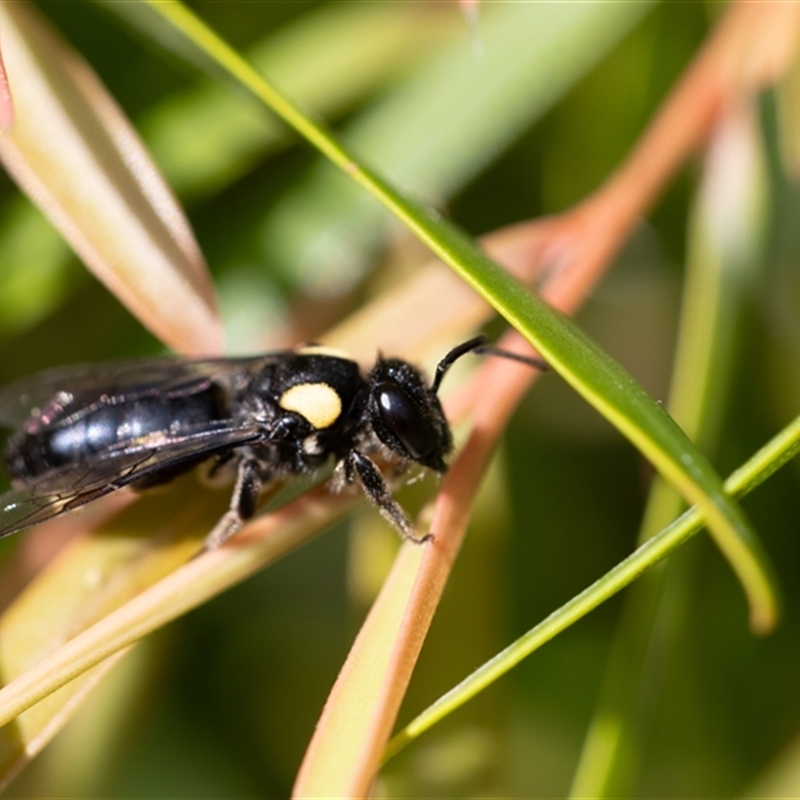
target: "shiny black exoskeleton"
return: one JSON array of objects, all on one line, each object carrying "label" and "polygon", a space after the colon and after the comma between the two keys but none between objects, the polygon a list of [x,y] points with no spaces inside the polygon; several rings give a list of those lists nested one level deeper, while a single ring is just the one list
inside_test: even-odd
[{"label": "shiny black exoskeleton", "polygon": [[455,348],[440,362],[433,384],[429,385],[419,370],[404,360],[380,358],[365,377],[356,362],[338,352],[316,347],[238,359],[192,360],[170,358],[81,366],[48,371],[0,390],[0,424],[15,428],[6,445],[6,463],[14,488],[0,499],[0,538],[58,515],[124,486],[140,488],[163,483],[211,458],[215,468],[234,467],[236,480],[230,509],[205,541],[208,548],[218,547],[255,513],[262,488],[273,479],[294,474],[312,474],[333,458],[335,485],[357,483],[403,536],[417,540],[411,523],[392,497],[373,455],[403,467],[412,462],[443,473],[452,444],[450,430],[436,394],[443,375],[455,360],[467,352],[488,352],[543,366],[538,360],[521,358],[487,346],[480,337]]}]

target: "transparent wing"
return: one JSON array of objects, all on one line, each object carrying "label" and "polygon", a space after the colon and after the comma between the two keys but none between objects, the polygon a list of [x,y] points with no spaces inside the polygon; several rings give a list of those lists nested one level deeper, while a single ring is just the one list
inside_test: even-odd
[{"label": "transparent wing", "polygon": [[172,471],[177,474],[219,453],[254,442],[263,437],[263,432],[253,427],[237,425],[225,420],[179,436],[163,434],[145,436],[118,449],[112,449],[97,455],[89,462],[52,470],[33,480],[23,488],[15,489],[0,496],[0,538],[55,517],[130,484]]}]

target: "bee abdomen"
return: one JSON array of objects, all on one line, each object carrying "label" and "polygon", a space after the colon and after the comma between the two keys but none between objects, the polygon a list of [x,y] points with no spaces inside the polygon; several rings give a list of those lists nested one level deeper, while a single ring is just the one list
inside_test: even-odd
[{"label": "bee abdomen", "polygon": [[131,399],[103,395],[89,402],[85,398],[60,406],[55,402],[24,422],[9,438],[6,449],[6,461],[9,474],[19,484],[58,468],[87,461],[97,454],[135,444],[144,438],[177,433],[224,418],[227,414],[216,386],[208,383],[203,391],[173,395],[144,393]]}]

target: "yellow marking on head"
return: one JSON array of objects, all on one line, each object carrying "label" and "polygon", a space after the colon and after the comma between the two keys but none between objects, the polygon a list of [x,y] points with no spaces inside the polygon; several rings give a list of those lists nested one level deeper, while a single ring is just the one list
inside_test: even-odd
[{"label": "yellow marking on head", "polygon": [[324,429],[334,424],[340,416],[342,409],[341,399],[335,390],[326,383],[304,383],[290,387],[281,397],[279,401],[280,408],[298,413],[302,416],[317,429]]}]

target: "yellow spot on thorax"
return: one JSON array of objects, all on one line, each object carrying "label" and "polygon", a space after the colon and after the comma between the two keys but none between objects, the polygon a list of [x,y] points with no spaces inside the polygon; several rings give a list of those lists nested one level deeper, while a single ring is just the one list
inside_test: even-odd
[{"label": "yellow spot on thorax", "polygon": [[334,424],[341,414],[342,408],[341,399],[335,390],[326,383],[306,383],[292,386],[281,397],[279,401],[280,408],[298,413],[317,429],[324,429]]}]

